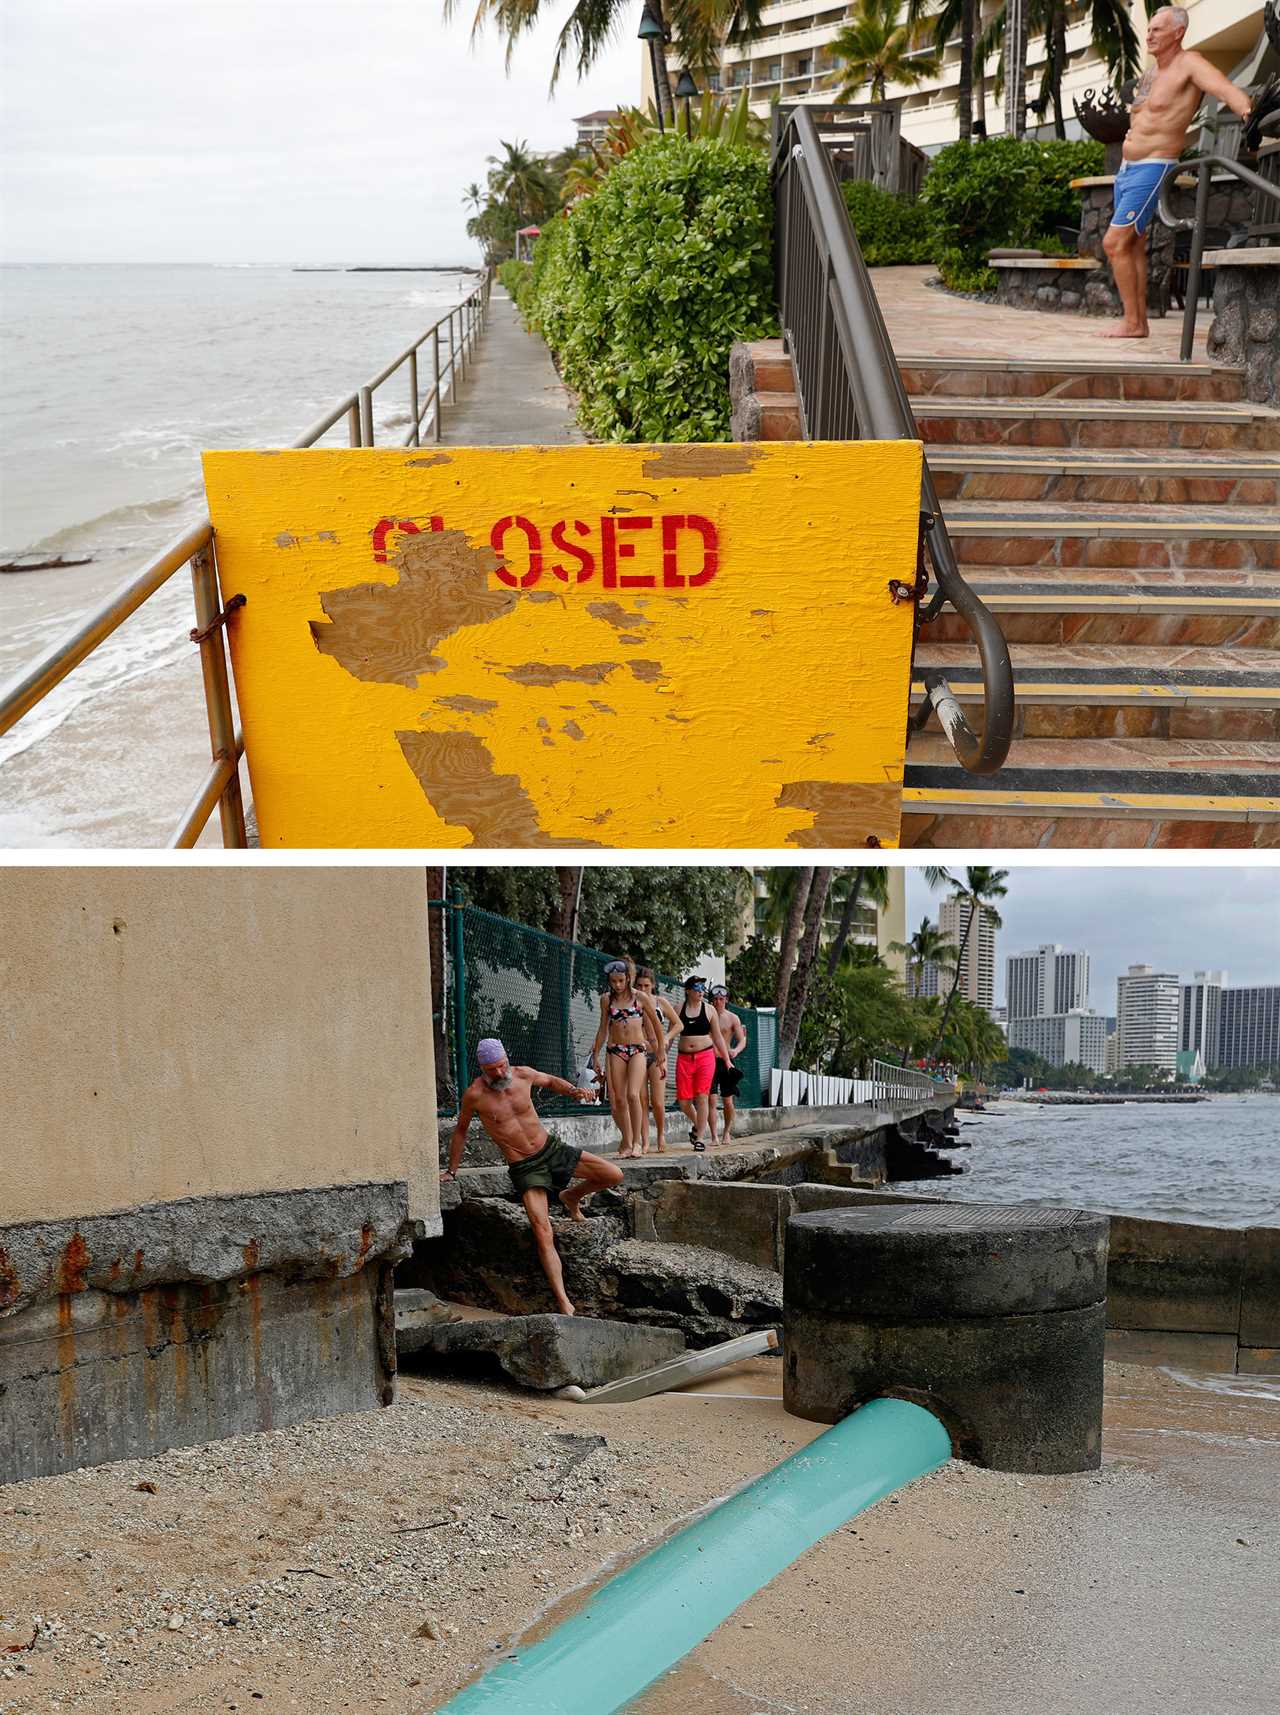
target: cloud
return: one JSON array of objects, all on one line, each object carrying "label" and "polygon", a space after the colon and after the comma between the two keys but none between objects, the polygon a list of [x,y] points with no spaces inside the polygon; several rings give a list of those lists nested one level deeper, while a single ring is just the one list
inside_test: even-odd
[{"label": "cloud", "polygon": [[475,262],[478,253],[464,231],[463,186],[483,173],[502,136],[547,151],[572,143],[574,114],[639,99],[640,46],[624,28],[584,83],[566,72],[553,98],[547,90],[563,4],[522,42],[507,76],[504,45],[492,31],[473,44],[469,8],[446,25],[439,0],[71,0],[0,0],[0,44],[7,70],[0,107],[0,206],[4,261]]},{"label": "cloud", "polygon": [[[1280,872],[1275,868],[1202,868],[1184,866],[1021,868],[1009,864],[1008,897],[998,906],[1005,925],[997,939],[996,998],[1003,1001],[1006,956],[1052,942],[1091,954],[1091,1004],[1098,1013],[1115,1013],[1117,977],[1133,963],[1145,963],[1189,979],[1195,970],[1225,969],[1232,986],[1280,984]],[[934,920],[945,892],[930,893],[918,871],[908,870],[907,897],[908,933],[926,912]]]}]

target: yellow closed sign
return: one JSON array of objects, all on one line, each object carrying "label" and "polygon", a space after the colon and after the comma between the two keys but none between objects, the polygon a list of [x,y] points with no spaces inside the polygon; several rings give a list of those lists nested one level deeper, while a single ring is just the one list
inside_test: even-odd
[{"label": "yellow closed sign", "polygon": [[203,460],[223,597],[246,596],[227,627],[260,837],[264,847],[815,847],[897,844],[914,609],[890,588],[915,582],[922,450],[917,442],[246,452],[208,452]]}]

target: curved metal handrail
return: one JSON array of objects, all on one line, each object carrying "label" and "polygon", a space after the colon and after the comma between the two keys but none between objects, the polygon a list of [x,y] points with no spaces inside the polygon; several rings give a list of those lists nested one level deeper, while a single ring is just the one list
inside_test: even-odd
[{"label": "curved metal handrail", "polygon": [[[773,166],[776,225],[778,303],[785,341],[793,361],[802,424],[809,439],[921,439],[865,262],[811,113],[802,105],[791,110],[778,130]],[[926,698],[912,726],[921,726],[934,709],[963,769],[976,775],[996,772],[1007,758],[1013,729],[1014,685],[1008,646],[999,624],[961,575],[926,458],[922,481],[922,546],[926,545],[938,591],[920,619],[929,620],[945,599],[972,633],[980,657],[983,685],[982,732],[975,733],[942,673],[925,673]],[[789,173],[798,176],[809,231],[793,231]]]},{"label": "curved metal handrail", "polygon": [[[1158,216],[1162,223],[1174,230],[1187,230],[1193,233],[1191,254],[1189,260],[1180,351],[1180,362],[1190,362],[1193,354],[1211,175],[1213,168],[1225,169],[1256,192],[1262,192],[1280,204],[1280,186],[1269,181],[1236,160],[1216,154],[1212,154],[1172,163],[1162,179],[1158,197]],[[1174,215],[1168,206],[1168,193],[1180,175],[1193,169],[1197,172],[1196,200],[1193,215],[1189,218]]]}]

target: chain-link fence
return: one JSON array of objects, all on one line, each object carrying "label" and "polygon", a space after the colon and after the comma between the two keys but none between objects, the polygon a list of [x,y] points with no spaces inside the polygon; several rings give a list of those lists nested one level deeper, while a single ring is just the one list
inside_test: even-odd
[{"label": "chain-link fence", "polygon": [[[447,1057],[448,1079],[437,1072],[441,1114],[457,1112],[457,1095],[476,1074],[475,1046],[485,1036],[500,1037],[513,1064],[530,1065],[577,1083],[600,1024],[599,998],[608,987],[603,968],[618,952],[601,953],[472,906],[432,900],[431,910],[444,912],[445,968],[443,1028],[437,1041]],[[756,1107],[768,1102],[769,1076],[775,1060],[776,1026],[774,1011],[735,1006],[730,1004],[746,1030],[747,1044],[734,1063],[744,1072],[736,1100],[741,1106]],[[657,992],[678,1008],[683,998],[682,978],[656,973]],[[539,1097],[539,1109],[550,1114],[589,1110],[568,1099],[547,1094]],[[674,1106],[675,1047],[669,1055],[668,1106]]]}]

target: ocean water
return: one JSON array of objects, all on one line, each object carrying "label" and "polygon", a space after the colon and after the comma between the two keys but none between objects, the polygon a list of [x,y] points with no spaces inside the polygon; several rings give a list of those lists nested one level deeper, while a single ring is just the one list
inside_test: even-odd
[{"label": "ocean water", "polygon": [[[473,287],[471,274],[302,272],[279,268],[166,266],[0,267],[0,564],[22,554],[90,559],[88,566],[0,575],[0,682],[22,668],[203,511],[199,457],[203,448],[288,445],[339,398],[367,379]],[[193,791],[208,753],[194,652],[186,635],[192,624],[189,578],[182,572],[0,742],[0,846],[158,844]],[[402,371],[374,395],[377,443],[398,445],[409,427],[407,377]],[[324,444],[345,444],[345,421]]]},{"label": "ocean water", "polygon": [[1214,1225],[1280,1225],[1280,1095],[1215,1096],[1202,1103],[1182,1105],[1152,1103],[1056,1107],[1011,1100],[992,1103],[984,1114],[957,1113],[967,1147],[949,1156],[964,1174],[911,1187],[968,1201],[1028,1201]]}]

